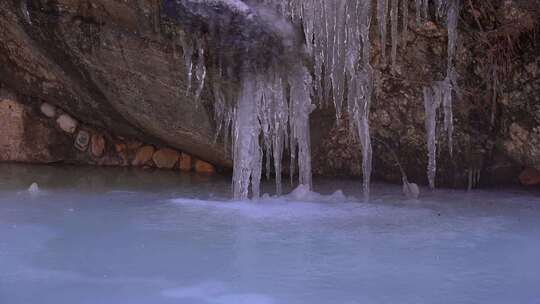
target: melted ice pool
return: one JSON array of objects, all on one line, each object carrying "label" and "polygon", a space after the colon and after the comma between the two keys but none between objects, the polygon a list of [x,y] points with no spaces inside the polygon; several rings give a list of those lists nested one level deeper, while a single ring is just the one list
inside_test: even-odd
[{"label": "melted ice pool", "polygon": [[[359,181],[319,181],[315,189],[327,194],[332,189],[343,189],[344,194],[323,196],[297,191],[292,195],[280,198],[267,198],[258,202],[228,202],[230,185],[227,179],[180,175],[169,172],[151,172],[108,169],[61,168],[0,165],[0,303],[108,304],[165,303],[214,304],[327,303],[331,304],[380,303],[540,303],[540,193],[510,191],[473,192],[449,191],[424,192],[419,201],[404,201],[399,187],[380,185],[374,187],[372,203],[358,203],[353,197],[361,197]],[[34,181],[40,186],[38,192],[26,190]]]}]

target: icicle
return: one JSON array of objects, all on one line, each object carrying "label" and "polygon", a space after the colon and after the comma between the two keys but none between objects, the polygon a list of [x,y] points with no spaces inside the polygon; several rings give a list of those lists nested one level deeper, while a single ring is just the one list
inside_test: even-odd
[{"label": "icicle", "polygon": [[[289,80],[290,90],[291,118],[290,123],[291,135],[291,139],[298,148],[298,156],[299,184],[307,186],[311,189],[312,185],[311,174],[310,135],[309,116],[313,109],[310,96],[312,83],[310,74],[304,66],[295,73],[291,75]],[[290,149],[293,151],[296,149]]]},{"label": "icicle", "polygon": [[415,0],[415,6],[416,20],[417,26],[420,26],[422,22],[422,18],[421,13],[422,15],[422,0]]},{"label": "icicle", "polygon": [[151,4],[152,14],[153,20],[152,21],[153,25],[154,33],[159,33],[160,31],[160,22],[161,18],[160,13],[161,13],[160,8],[160,0],[152,0]]},{"label": "icicle", "polygon": [[332,88],[332,71],[334,44],[335,20],[333,16],[333,8],[335,5],[335,3],[323,0],[323,11],[325,23],[325,27],[323,33],[320,35],[324,35],[323,39],[323,49],[325,68],[326,74],[324,78],[325,81],[324,86],[324,91],[326,94],[325,99],[330,100],[331,96],[330,95]]},{"label": "icicle", "polygon": [[424,96],[425,118],[425,123],[427,140],[428,154],[428,164],[427,168],[428,178],[430,188],[435,189],[436,162],[436,128],[437,124],[436,117],[437,109],[440,104],[440,94],[437,94],[438,90],[436,88],[435,92],[432,87],[424,87],[423,92]]},{"label": "icicle", "polygon": [[457,81],[457,77],[454,66],[457,38],[457,26],[459,14],[458,0],[450,0],[451,2],[448,9],[447,16],[448,45],[447,64],[447,75],[444,81],[444,99],[443,103],[444,113],[444,127],[448,135],[448,142],[450,154],[451,156],[453,153],[453,134],[454,126],[453,128],[452,97],[452,91],[459,91]]},{"label": "icicle", "polygon": [[[363,190],[365,201],[369,200],[370,192],[370,182],[372,162],[372,152],[371,139],[369,127],[369,112],[372,90],[373,72],[370,63],[371,47],[369,36],[371,17],[371,6],[369,1],[364,1],[359,5],[351,6],[352,13],[348,16],[349,28],[349,37],[347,70],[348,78],[348,109],[351,131],[357,135],[360,141],[362,152]],[[361,51],[359,48],[360,44],[362,47]]]},{"label": "icicle", "polygon": [[[284,143],[289,140],[291,155],[291,167],[295,164],[298,158],[299,178],[299,183],[311,187],[311,160],[309,122],[309,116],[314,107],[311,103],[312,79],[306,67],[300,65],[291,67],[283,76],[274,67],[259,75],[248,73],[242,79],[242,86],[240,94],[236,103],[234,119],[234,137],[233,150],[234,154],[233,187],[235,199],[247,199],[250,195],[250,185],[252,196],[255,200],[260,195],[260,180],[262,173],[263,154],[266,153],[266,170],[269,175],[271,158],[273,158],[276,177],[276,192],[281,194],[281,166]],[[288,84],[289,94],[285,94],[284,80]],[[261,134],[264,147],[260,146],[260,138]],[[287,95],[291,98],[287,102]]]},{"label": "icicle", "polygon": [[391,33],[392,45],[391,54],[392,70],[395,71],[397,67],[397,50],[399,37],[398,30],[398,22],[399,4],[399,0],[390,0],[392,1],[391,12]]},{"label": "icicle", "polygon": [[183,56],[185,65],[187,72],[187,79],[188,77],[187,84],[186,95],[189,95],[191,90],[192,81],[193,69],[193,47],[188,38],[184,36],[181,36],[181,42],[183,50]]},{"label": "icicle", "polygon": [[251,75],[247,75],[243,78],[240,95],[237,101],[234,125],[234,132],[233,155],[234,162],[233,175],[233,191],[235,199],[244,200],[248,198],[250,185],[252,186],[253,197],[257,199],[259,192],[260,170],[262,158],[259,142],[260,126],[256,113],[260,94],[255,77]]},{"label": "icicle", "polygon": [[336,109],[336,119],[340,121],[345,87],[345,65],[346,47],[347,41],[345,37],[346,35],[346,15],[347,13],[345,0],[334,0],[336,5],[334,30],[334,44],[333,42],[334,49],[332,53],[333,54],[332,67],[332,72],[331,76],[335,109]]},{"label": "icicle", "polygon": [[205,60],[204,53],[204,48],[200,47],[198,51],[198,59],[196,67],[196,76],[198,83],[198,87],[195,96],[195,101],[199,101],[200,96],[204,88],[206,76],[207,72],[206,67],[204,60]]},{"label": "icicle", "polygon": [[282,176],[282,159],[285,141],[286,143],[288,139],[287,128],[289,121],[289,119],[287,102],[284,93],[284,86],[282,78],[276,75],[274,78],[272,83],[271,94],[273,102],[273,119],[272,124],[273,134],[272,147],[276,184],[276,192],[279,196],[282,192],[281,178]]},{"label": "icicle", "polygon": [[430,20],[429,11],[429,0],[423,0],[422,12],[424,20]]},{"label": "icicle", "polygon": [[370,1],[364,1],[361,16],[361,23],[360,28],[363,45],[363,66],[362,71],[360,74],[360,83],[362,102],[362,121],[361,119],[362,128],[360,128],[359,134],[363,134],[364,138],[361,142],[362,146],[363,162],[363,180],[364,196],[365,200],[369,200],[370,192],[370,186],[372,166],[372,150],[369,123],[369,115],[373,86],[373,70],[370,64],[371,48],[371,44],[369,40],[369,36],[371,20],[371,6]]},{"label": "icicle", "polygon": [[[440,82],[436,82],[430,87],[424,88],[424,101],[426,113],[426,127],[428,151],[428,178],[431,189],[435,187],[436,161],[436,112],[438,107],[442,104],[444,113],[444,129],[447,133],[449,149],[451,157],[453,153],[453,130],[454,132],[452,108],[453,96],[454,91],[459,95],[459,90],[457,82],[457,75],[454,66],[457,38],[457,25],[459,13],[459,7],[458,0],[449,0],[447,15],[448,44],[447,65],[447,74],[444,80]],[[437,15],[443,8],[444,4],[442,0],[437,0]]]},{"label": "icicle", "polygon": [[457,38],[457,26],[459,14],[458,0],[450,0],[451,2],[447,14],[447,20],[448,42],[448,63],[450,67],[455,57]]},{"label": "icicle", "polygon": [[444,14],[444,4],[445,0],[436,0],[436,14],[437,18],[441,18]]},{"label": "icicle", "polygon": [[443,98],[444,122],[444,128],[447,132],[448,140],[449,152],[452,157],[453,151],[453,123],[452,100],[452,91],[453,91],[451,82],[449,76],[442,82],[443,90],[443,95],[442,100]]},{"label": "icicle", "polygon": [[388,4],[388,0],[377,0],[377,16],[379,27],[379,31],[381,42],[381,60],[382,64],[386,64],[386,53],[387,31],[387,26]]},{"label": "icicle", "polygon": [[307,0],[306,3],[303,3],[303,12],[302,16],[304,32],[306,43],[307,49],[309,54],[313,55],[313,38],[315,26],[315,22],[319,22],[322,20],[317,19],[315,13],[316,15],[316,7],[314,3],[317,0]]},{"label": "icicle", "polygon": [[21,0],[20,2],[20,6],[21,12],[26,22],[30,25],[32,25],[32,23],[30,15],[28,8],[28,0]]},{"label": "icicle", "polygon": [[409,8],[409,0],[402,0],[402,43],[403,47],[405,47],[408,34],[408,28]]}]

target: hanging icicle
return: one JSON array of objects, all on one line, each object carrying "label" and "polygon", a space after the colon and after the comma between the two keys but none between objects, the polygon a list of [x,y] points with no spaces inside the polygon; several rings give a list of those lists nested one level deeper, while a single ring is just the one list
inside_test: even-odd
[{"label": "hanging icicle", "polygon": [[405,47],[408,34],[409,10],[409,0],[402,0],[402,43],[403,47]]},{"label": "hanging icicle", "polygon": [[427,172],[429,184],[430,188],[435,189],[436,161],[436,149],[437,145],[436,140],[437,114],[437,110],[440,105],[440,92],[437,87],[424,87],[423,89],[425,113],[425,119],[426,135],[428,151],[428,161]]},{"label": "hanging icicle", "polygon": [[423,0],[422,9],[422,16],[425,21],[430,20],[429,7],[429,0]]},{"label": "hanging icicle", "polygon": [[397,51],[399,40],[398,25],[399,19],[398,21],[399,11],[399,0],[390,0],[392,1],[391,10],[391,36],[392,44],[391,55],[392,71],[395,71],[397,66]]},{"label": "hanging icicle", "polygon": [[393,0],[377,0],[377,18],[379,26],[379,31],[381,42],[381,61],[384,65],[386,61],[386,53],[387,31],[387,24],[388,6],[388,2]]},{"label": "hanging icicle", "polygon": [[431,88],[424,88],[424,99],[426,114],[426,127],[428,151],[428,167],[427,171],[429,183],[431,188],[435,188],[436,160],[436,110],[442,104],[444,116],[444,129],[447,133],[447,138],[450,156],[453,156],[453,134],[454,130],[453,119],[453,93],[459,95],[459,89],[457,81],[457,74],[454,67],[457,39],[457,25],[459,14],[459,0],[447,0],[449,1],[437,0],[437,15],[443,15],[442,9],[446,7],[446,22],[448,34],[447,74],[444,80],[433,84]]},{"label": "hanging icicle", "polygon": [[187,84],[186,95],[189,95],[191,90],[193,74],[193,44],[190,38],[186,37],[183,34],[180,38],[181,43],[183,51],[183,56],[185,67],[187,71]]},{"label": "hanging icicle", "polygon": [[29,25],[32,25],[32,23],[30,15],[28,8],[28,0],[20,0],[20,7],[21,13],[25,20]]},{"label": "hanging icicle", "polygon": [[415,8],[416,20],[417,26],[420,26],[422,22],[422,0],[415,0]]},{"label": "hanging icicle", "polygon": [[198,54],[198,59],[197,64],[195,68],[195,73],[198,83],[198,87],[195,94],[195,101],[198,102],[204,88],[207,72],[206,68],[204,52],[204,48],[203,47],[199,47],[197,54]]}]

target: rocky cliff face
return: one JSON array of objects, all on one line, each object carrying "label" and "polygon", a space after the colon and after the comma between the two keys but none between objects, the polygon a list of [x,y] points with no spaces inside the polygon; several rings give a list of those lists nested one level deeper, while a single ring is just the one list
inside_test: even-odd
[{"label": "rocky cliff face", "polygon": [[[204,89],[201,103],[186,95],[187,81],[179,35],[188,26],[169,20],[161,12],[159,0],[29,1],[7,0],[0,2],[0,85],[16,94],[20,104],[0,103],[0,161],[61,161],[72,158],[73,137],[66,139],[45,128],[42,120],[29,118],[43,102],[51,103],[93,129],[115,136],[161,146],[169,146],[226,168],[231,166],[230,150],[220,139],[214,140],[215,127],[211,109],[212,91]],[[540,42],[537,35],[539,14],[537,1],[474,1],[465,5],[461,15],[457,65],[462,93],[455,105],[455,125],[454,154],[451,158],[443,135],[439,137],[437,184],[461,187],[468,185],[471,176],[479,174],[482,184],[497,184],[514,181],[524,166],[540,169],[540,80]],[[401,43],[398,60],[399,68],[393,74],[380,57],[379,46],[375,45],[372,61],[376,71],[376,89],[372,107],[371,123],[374,140],[374,176],[382,180],[397,181],[401,179],[396,163],[397,158],[412,181],[425,182],[427,157],[421,87],[444,77],[446,54],[446,36],[444,28],[430,21],[417,27],[411,15],[411,30]],[[335,123],[333,108],[317,109],[311,119],[314,172],[320,175],[361,176],[360,145],[347,130],[346,116],[339,125]],[[36,142],[33,152],[29,142]],[[21,144],[29,147],[23,153]],[[21,123],[28,127],[21,132]],[[39,138],[42,143],[27,138]]]},{"label": "rocky cliff face", "polygon": [[44,100],[60,107],[75,117],[96,127],[106,129],[118,135],[165,143],[225,166],[230,166],[230,161],[224,145],[213,144],[212,122],[206,110],[185,96],[185,70],[174,50],[178,43],[155,32],[152,16],[154,1],[28,1],[28,15],[21,5],[22,1],[3,1],[0,5],[0,54],[0,82],[18,92],[37,100]]}]

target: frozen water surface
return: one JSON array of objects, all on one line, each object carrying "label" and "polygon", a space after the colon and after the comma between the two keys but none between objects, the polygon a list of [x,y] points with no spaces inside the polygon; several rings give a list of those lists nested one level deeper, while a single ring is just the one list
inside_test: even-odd
[{"label": "frozen water surface", "polygon": [[[301,188],[282,198],[263,196],[259,202],[230,202],[230,182],[224,178],[209,178],[163,172],[8,165],[0,165],[0,303],[109,304],[148,303],[229,303],[233,304],[292,303],[540,303],[540,193],[509,190],[467,192],[438,190],[429,193],[425,188],[419,201],[408,201],[402,198],[401,187],[374,184],[371,203],[361,203],[362,191],[358,181],[314,180],[314,189],[327,195],[318,195]],[[34,181],[39,187],[38,193],[29,193],[28,188]],[[263,184],[263,193],[274,188],[269,184]]]}]

